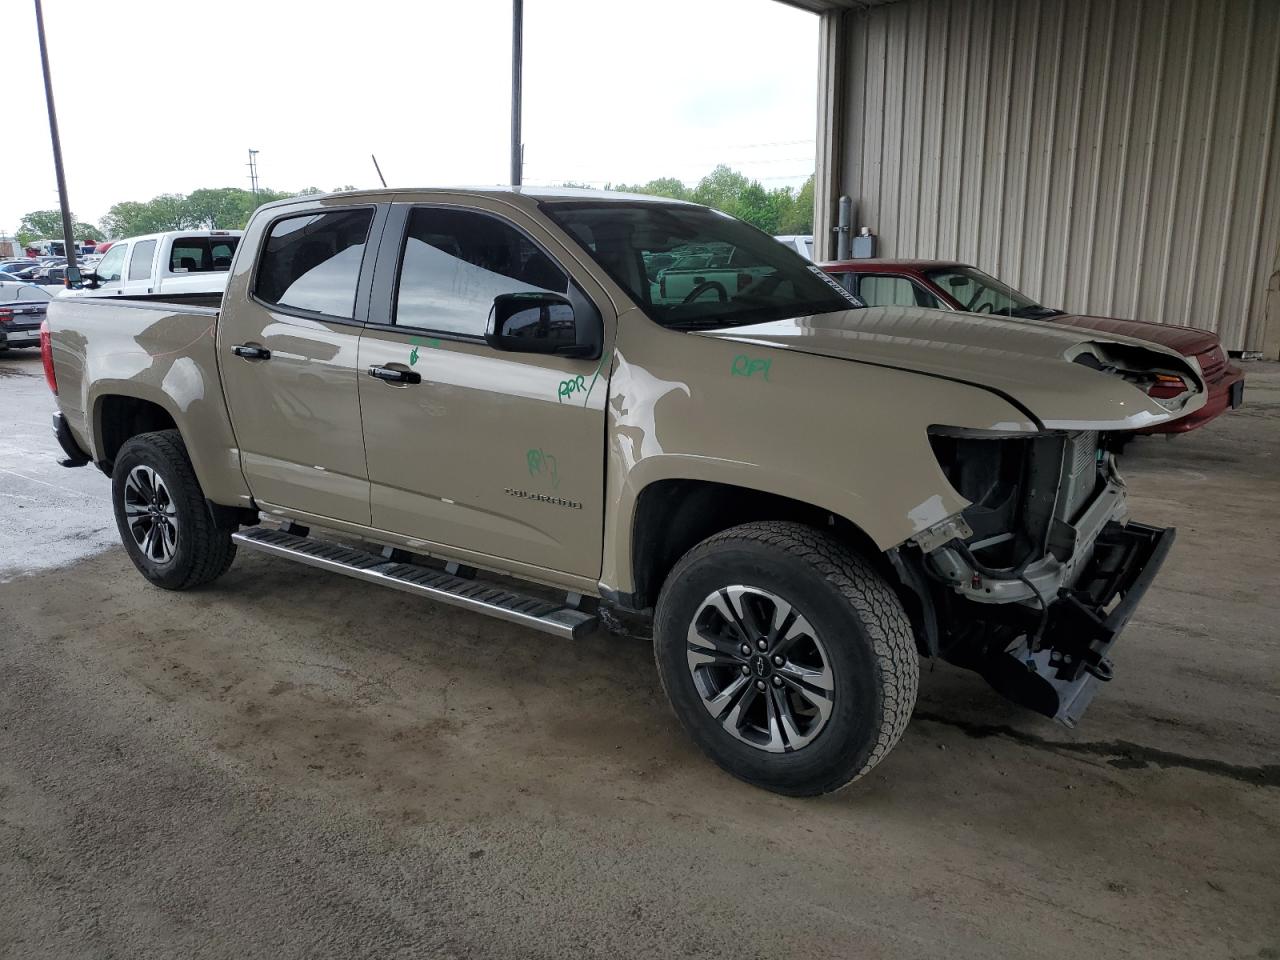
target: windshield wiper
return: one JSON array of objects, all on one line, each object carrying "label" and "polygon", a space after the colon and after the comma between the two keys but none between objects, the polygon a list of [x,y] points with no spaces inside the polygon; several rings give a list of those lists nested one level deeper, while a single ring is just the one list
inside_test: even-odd
[{"label": "windshield wiper", "polygon": [[736,321],[715,317],[707,317],[703,318],[693,318],[667,321],[664,325],[670,329],[709,329],[721,327],[727,327],[752,323],[758,321]]}]

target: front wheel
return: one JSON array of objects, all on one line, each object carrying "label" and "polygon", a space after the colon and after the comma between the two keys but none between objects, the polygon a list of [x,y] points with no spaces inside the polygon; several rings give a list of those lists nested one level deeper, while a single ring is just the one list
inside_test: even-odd
[{"label": "front wheel", "polygon": [[165,589],[184,590],[206,583],[222,575],[230,567],[236,552],[228,530],[217,526],[208,508],[181,437],[175,429],[137,435],[126,442],[115,459],[112,474],[112,498],[117,526],[123,543],[136,567],[152,583]]},{"label": "front wheel", "polygon": [[748,782],[787,795],[814,795],[833,791],[864,775],[887,755],[904,731],[915,703],[919,666],[911,624],[896,594],[871,566],[832,536],[803,524],[761,521],[729,529],[692,548],[677,564],[662,589],[655,616],[655,655],[663,686],[683,726],[708,756],[728,772]]}]

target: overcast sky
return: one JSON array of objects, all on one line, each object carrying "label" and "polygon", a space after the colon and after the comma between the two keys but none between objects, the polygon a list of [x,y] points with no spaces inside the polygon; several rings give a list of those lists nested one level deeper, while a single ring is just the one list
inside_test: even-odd
[{"label": "overcast sky", "polygon": [[[375,152],[390,186],[505,183],[509,174],[510,0],[364,0],[340,3],[317,0],[224,0],[206,5],[140,0],[43,0],[71,205],[78,218],[96,222],[114,202],[206,187],[247,186],[247,148],[257,148],[261,184],[276,189],[378,186],[369,155]],[[666,175],[693,182],[723,161],[770,186],[799,184],[813,169],[816,98],[817,17],[770,0],[525,0],[525,182],[636,182]],[[0,231],[12,234],[24,212],[58,206],[31,0],[4,0],[0,25],[7,83],[4,113],[5,137],[0,185]]]}]

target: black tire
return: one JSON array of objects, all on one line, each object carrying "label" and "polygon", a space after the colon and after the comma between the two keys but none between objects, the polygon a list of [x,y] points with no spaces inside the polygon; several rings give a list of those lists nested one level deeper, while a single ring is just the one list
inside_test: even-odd
[{"label": "black tire", "polygon": [[[654,623],[655,656],[662,685],[680,721],[699,747],[724,770],[747,782],[778,793],[804,797],[834,791],[863,776],[887,755],[905,730],[915,702],[919,673],[917,650],[909,619],[894,591],[866,561],[828,533],[798,523],[770,521],[745,524],[711,536],[684,555],[667,578],[658,601]],[[829,665],[830,700],[827,715],[810,739],[796,749],[773,742],[773,750],[743,741],[710,712],[708,693],[699,689],[689,651],[704,652],[688,639],[691,626],[710,609],[704,602],[731,585],[760,589],[780,599],[806,620],[821,643],[812,646]],[[783,673],[791,666],[774,668],[768,655],[762,667],[753,649],[749,662],[725,666],[697,667],[728,679],[738,669],[753,686],[761,682],[755,670]],[[779,686],[778,696],[786,694],[786,676],[763,675],[765,683]],[[741,638],[726,618],[719,638]],[[751,696],[766,701],[772,696],[767,686]],[[775,705],[764,702],[754,710],[767,708],[772,719]]]},{"label": "black tire", "polygon": [[[215,525],[178,430],[165,430],[134,436],[124,444],[115,459],[112,474],[112,500],[117,525],[122,541],[134,564],[147,580],[164,589],[185,590],[211,582],[227,571],[235,557],[235,547],[230,538],[231,530]],[[152,471],[162,480],[165,504],[173,504],[169,522],[176,530],[171,556],[161,559],[139,544],[134,534],[136,515],[132,518],[126,514],[126,490],[131,474],[137,467]],[[136,484],[132,495],[136,498]]]}]

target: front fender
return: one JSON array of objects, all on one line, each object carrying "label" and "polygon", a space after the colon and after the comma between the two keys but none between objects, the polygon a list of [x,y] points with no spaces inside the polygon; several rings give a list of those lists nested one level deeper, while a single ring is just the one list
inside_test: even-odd
[{"label": "front fender", "polygon": [[619,344],[608,404],[608,505],[601,584],[624,594],[633,591],[632,550],[634,516],[641,492],[654,481],[679,479],[717,482],[783,496],[821,508],[854,524],[882,549],[893,547],[969,505],[948,483],[929,445],[928,428],[933,424],[1030,433],[1038,427],[999,395],[972,386],[892,369],[679,333],[656,327],[637,332],[634,325],[650,321],[633,314],[620,323]]}]

